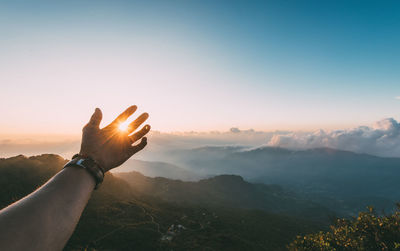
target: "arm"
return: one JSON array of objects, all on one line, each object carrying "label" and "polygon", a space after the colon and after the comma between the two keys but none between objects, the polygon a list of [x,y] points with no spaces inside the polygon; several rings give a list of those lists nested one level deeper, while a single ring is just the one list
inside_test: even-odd
[{"label": "arm", "polygon": [[[95,186],[95,180],[89,172],[77,167],[67,167],[58,173],[40,188],[26,197],[0,211],[0,250],[62,250],[74,230]],[[135,112],[137,106],[131,106],[107,127],[100,130],[99,126],[102,117],[100,109],[96,110],[88,124],[84,127],[80,154],[89,156],[93,159],[106,171],[122,164],[134,154],[144,148],[147,142],[143,136],[150,130],[149,124],[131,135],[148,117],[147,113],[143,114],[130,124],[126,131],[120,131],[117,127]],[[131,145],[140,139],[140,144]]]}]

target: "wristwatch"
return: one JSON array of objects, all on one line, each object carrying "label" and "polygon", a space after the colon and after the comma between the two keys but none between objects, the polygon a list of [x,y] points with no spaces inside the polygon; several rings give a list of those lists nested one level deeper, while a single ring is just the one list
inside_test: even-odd
[{"label": "wristwatch", "polygon": [[72,160],[67,163],[64,167],[65,168],[71,166],[82,168],[86,170],[94,177],[96,184],[95,189],[97,189],[103,181],[104,179],[104,172],[102,168],[91,158],[87,156],[84,156],[79,154],[75,154],[72,158]]}]

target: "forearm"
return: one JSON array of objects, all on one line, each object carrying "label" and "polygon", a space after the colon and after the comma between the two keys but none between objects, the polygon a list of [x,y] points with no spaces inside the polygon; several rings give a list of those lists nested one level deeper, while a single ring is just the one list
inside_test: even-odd
[{"label": "forearm", "polygon": [[[131,116],[138,107],[132,105],[122,113],[110,124],[103,129],[99,128],[102,117],[101,111],[97,107],[88,124],[83,129],[82,142],[80,152],[81,156],[85,156],[86,160],[75,158],[76,164],[88,170],[76,167],[66,167],[39,189],[23,199],[0,211],[0,250],[62,250],[64,246],[72,234],[96,184],[101,182],[104,177],[104,173],[122,164],[134,154],[143,149],[147,145],[147,140],[144,136],[149,132],[151,126],[147,125],[137,132],[134,131],[148,118],[148,114],[144,113],[135,120],[129,124],[128,128],[123,133],[118,127]],[[134,143],[140,140],[139,144]],[[94,170],[95,165],[98,169]]]},{"label": "forearm", "polygon": [[86,205],[95,186],[95,182],[93,178],[86,170],[74,167],[69,167],[62,170],[39,189],[23,199],[0,211],[0,246],[5,250],[62,250],[62,249],[72,234],[82,212]]}]

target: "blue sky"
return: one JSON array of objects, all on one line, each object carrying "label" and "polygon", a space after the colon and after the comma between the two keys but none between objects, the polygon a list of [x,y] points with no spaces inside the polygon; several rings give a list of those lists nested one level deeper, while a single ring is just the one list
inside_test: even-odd
[{"label": "blue sky", "polygon": [[134,1],[0,1],[0,111],[2,118],[0,129],[3,134],[28,133],[75,133],[85,123],[95,107],[102,107],[106,122],[131,103],[149,112],[154,129],[164,131],[227,130],[231,127],[254,128],[259,130],[337,128],[368,124],[385,117],[399,118],[400,74],[400,2],[394,1]]}]

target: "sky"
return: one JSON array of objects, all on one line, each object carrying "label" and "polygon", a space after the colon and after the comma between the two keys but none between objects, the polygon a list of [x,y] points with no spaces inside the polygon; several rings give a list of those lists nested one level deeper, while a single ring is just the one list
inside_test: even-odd
[{"label": "sky", "polygon": [[21,135],[77,135],[97,106],[103,110],[104,126],[128,106],[134,104],[139,107],[138,111],[150,113],[149,122],[154,130],[162,132],[228,130],[232,127],[259,130],[304,130],[349,128],[361,125],[368,125],[385,118],[400,119],[400,2],[396,1],[146,1],[0,1],[0,136]]}]

